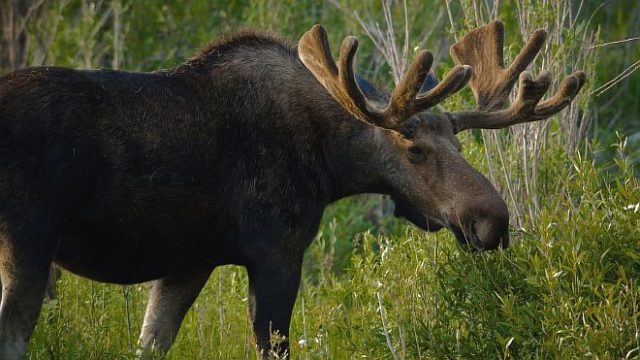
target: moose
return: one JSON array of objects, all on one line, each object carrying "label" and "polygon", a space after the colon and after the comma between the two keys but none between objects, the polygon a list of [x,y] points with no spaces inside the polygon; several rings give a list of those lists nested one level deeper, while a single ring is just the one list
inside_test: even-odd
[{"label": "moose", "polygon": [[[585,74],[578,70],[564,79],[553,97],[542,99],[552,82],[552,75],[543,71],[536,77],[526,70],[542,47],[546,37],[545,30],[536,30],[510,66],[503,64],[504,25],[498,20],[467,33],[450,51],[456,66],[437,84],[425,87],[434,59],[429,51],[419,51],[402,80],[391,93],[383,92],[354,73],[354,59],[359,43],[353,36],[343,39],[337,64],[332,57],[325,29],[316,24],[293,46],[271,35],[247,32],[224,36],[181,65],[151,73],[40,67],[21,69],[0,78],[0,273],[3,293],[0,308],[0,359],[22,359],[40,311],[51,264],[96,281],[126,284],[154,281],[140,337],[141,355],[168,351],[186,314],[215,267],[231,263],[246,267],[249,280],[249,307],[258,357],[268,358],[271,352],[287,355],[290,320],[300,281],[303,252],[315,236],[325,207],[338,199],[361,193],[388,194],[396,204],[396,213],[428,231],[450,228],[463,248],[479,251],[508,246],[509,213],[505,202],[490,182],[463,159],[456,133],[473,128],[495,129],[547,118],[569,105],[585,82]],[[478,107],[471,111],[436,113],[429,110],[469,83]],[[270,337],[276,330],[285,340],[272,347]],[[518,95],[509,102],[509,94],[519,78]]]}]

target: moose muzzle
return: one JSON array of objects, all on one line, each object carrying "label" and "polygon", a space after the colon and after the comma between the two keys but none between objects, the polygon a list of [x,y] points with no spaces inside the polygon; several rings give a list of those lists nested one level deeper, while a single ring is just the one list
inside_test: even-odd
[{"label": "moose muzzle", "polygon": [[478,251],[495,249],[499,247],[506,248],[509,243],[508,224],[509,226],[509,213],[505,202],[496,192],[495,196],[489,196],[473,199],[473,204],[465,208],[463,212],[457,216],[458,219],[449,221],[451,229],[460,243],[469,249]]}]

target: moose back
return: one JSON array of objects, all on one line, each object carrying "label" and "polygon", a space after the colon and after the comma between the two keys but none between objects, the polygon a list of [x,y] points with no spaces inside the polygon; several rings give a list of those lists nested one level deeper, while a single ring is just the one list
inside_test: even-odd
[{"label": "moose back", "polygon": [[[355,76],[353,64],[358,42],[353,36],[344,39],[337,64],[332,58],[324,28],[315,25],[294,47],[274,37],[251,32],[222,37],[188,61],[169,70],[146,73],[74,70],[55,67],[26,68],[0,78],[0,274],[3,288],[0,309],[0,359],[21,359],[38,317],[52,262],[74,273],[98,281],[127,284],[154,280],[140,339],[141,351],[167,352],[177,333],[183,318],[216,265],[235,264],[247,267],[249,279],[249,307],[259,356],[267,357],[270,350],[285,355],[291,314],[298,290],[303,253],[316,234],[325,207],[338,199],[360,193],[390,194],[396,205],[396,213],[426,230],[451,229],[464,248],[486,250],[508,245],[508,213],[506,205],[491,183],[462,159],[456,133],[469,128],[498,128],[546,118],[568,106],[586,80],[582,71],[566,77],[553,97],[541,101],[552,80],[546,71],[535,77],[525,70],[544,43],[545,31],[536,31],[511,66],[503,66],[503,25],[497,20],[466,35],[450,51],[457,65],[435,87],[426,85],[434,57],[427,51],[418,52],[406,75],[390,94]],[[478,103],[477,110],[439,114],[428,110],[469,83]],[[272,347],[269,336],[276,330],[286,339]],[[518,77],[519,92],[513,103],[505,105]]]}]

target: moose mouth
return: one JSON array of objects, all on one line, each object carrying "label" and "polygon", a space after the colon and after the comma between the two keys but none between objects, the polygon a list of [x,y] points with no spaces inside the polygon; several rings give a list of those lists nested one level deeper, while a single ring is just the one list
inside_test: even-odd
[{"label": "moose mouth", "polygon": [[394,213],[395,217],[401,217],[406,219],[421,229],[430,232],[436,232],[446,227],[452,231],[462,248],[469,251],[480,251],[485,250],[475,228],[475,221],[468,226],[463,227],[447,222],[444,224],[440,221],[424,214],[406,203],[397,199],[393,199],[396,205]]},{"label": "moose mouth", "polygon": [[462,228],[452,224],[448,226],[454,234],[459,243],[463,249],[468,250],[473,252],[485,250],[483,246],[475,229],[474,223],[472,223],[466,231]]},{"label": "moose mouth", "polygon": [[413,207],[409,205],[403,201],[397,199],[393,199],[395,206],[394,214],[396,217],[400,217],[404,218],[423,230],[431,232],[435,232],[445,227],[441,222],[425,215]]}]

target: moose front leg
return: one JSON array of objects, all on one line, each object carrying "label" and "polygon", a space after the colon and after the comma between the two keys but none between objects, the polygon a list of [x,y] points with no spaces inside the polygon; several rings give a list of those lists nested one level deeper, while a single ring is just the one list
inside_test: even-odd
[{"label": "moose front leg", "polygon": [[26,350],[26,346],[37,322],[44,296],[50,269],[50,265],[57,246],[57,238],[54,225],[43,216],[24,217],[22,222],[0,215],[0,261],[0,280],[2,288],[2,298],[0,304],[0,360],[23,359]]},{"label": "moose front leg", "polygon": [[[273,353],[282,358],[289,353],[289,327],[293,309],[299,287],[302,259],[300,255],[293,258],[278,262],[270,261],[266,263],[248,267],[249,283],[249,310],[252,321],[258,354],[258,358],[269,359]],[[271,343],[272,335],[275,341]]]}]

